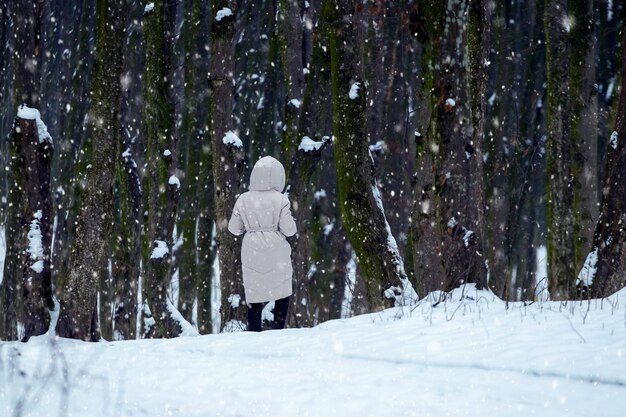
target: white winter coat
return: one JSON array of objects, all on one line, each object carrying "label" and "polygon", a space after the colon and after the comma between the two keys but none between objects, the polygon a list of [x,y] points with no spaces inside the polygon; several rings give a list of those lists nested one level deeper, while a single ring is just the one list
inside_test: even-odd
[{"label": "white winter coat", "polygon": [[285,172],[281,163],[273,157],[267,156],[258,160],[251,173],[249,191],[241,195],[236,202],[228,226],[229,231],[237,236],[246,233],[243,239],[241,256],[246,303],[266,302],[284,298],[292,294],[292,274],[291,249],[285,237],[296,234],[296,226],[290,210],[290,203],[286,195],[282,194],[285,183]]}]

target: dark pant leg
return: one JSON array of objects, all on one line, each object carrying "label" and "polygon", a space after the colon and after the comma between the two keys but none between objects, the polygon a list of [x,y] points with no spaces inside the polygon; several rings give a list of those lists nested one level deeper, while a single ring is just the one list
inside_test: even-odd
[{"label": "dark pant leg", "polygon": [[274,312],[274,329],[284,329],[288,311],[290,296],[275,301]]},{"label": "dark pant leg", "polygon": [[250,303],[248,306],[248,331],[260,332],[262,328],[262,312],[264,305],[263,303]]}]

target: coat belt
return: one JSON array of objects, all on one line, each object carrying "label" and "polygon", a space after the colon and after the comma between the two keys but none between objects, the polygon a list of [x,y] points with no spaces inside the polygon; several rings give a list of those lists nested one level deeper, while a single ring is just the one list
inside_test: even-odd
[{"label": "coat belt", "polygon": [[249,232],[262,232],[277,231],[279,227],[275,226],[270,226],[268,227],[246,227],[246,231]]}]

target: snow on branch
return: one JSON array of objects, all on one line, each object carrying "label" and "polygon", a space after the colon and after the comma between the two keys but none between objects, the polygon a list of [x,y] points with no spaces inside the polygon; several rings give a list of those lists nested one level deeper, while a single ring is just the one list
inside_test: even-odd
[{"label": "snow on branch", "polygon": [[315,141],[311,139],[311,138],[307,136],[303,136],[303,137],[298,148],[298,150],[303,150],[304,152],[308,152],[319,151],[323,146],[325,142],[326,141]]},{"label": "snow on branch", "polygon": [[151,259],[161,259],[165,257],[169,252],[168,244],[164,241],[159,240],[155,240],[154,243],[154,247],[151,254]]},{"label": "snow on branch", "polygon": [[242,148],[243,144],[241,140],[233,131],[230,130],[226,132],[224,138],[223,136],[222,142],[226,145],[231,145],[238,148]]},{"label": "snow on branch", "polygon": [[154,2],[149,2],[151,3],[146,4],[144,8],[144,15],[151,13],[154,10],[155,6]]},{"label": "snow on branch", "polygon": [[175,185],[179,190],[181,185],[180,182],[180,181],[177,176],[173,175],[172,174],[169,178],[168,183],[170,185]]},{"label": "snow on branch", "polygon": [[358,82],[354,82],[351,86],[349,93],[349,98],[352,100],[354,100],[358,98],[359,96],[359,92],[361,84]]},{"label": "snow on branch", "polygon": [[230,8],[224,7],[218,11],[216,15],[215,20],[219,22],[220,21],[224,18],[230,16],[234,15],[233,14],[232,10]]}]

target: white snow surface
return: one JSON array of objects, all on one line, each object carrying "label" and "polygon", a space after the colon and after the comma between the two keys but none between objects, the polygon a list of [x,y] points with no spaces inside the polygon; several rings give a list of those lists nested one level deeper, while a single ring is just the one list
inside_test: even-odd
[{"label": "white snow surface", "polygon": [[17,117],[26,120],[35,120],[38,130],[38,135],[39,143],[47,142],[52,144],[52,138],[47,130],[47,126],[45,124],[41,119],[39,110],[29,107],[24,104],[18,107]]},{"label": "white snow surface", "polygon": [[466,416],[499,417],[517,416],[568,417],[585,416],[622,417],[626,392],[626,364],[625,289],[607,299],[585,302],[507,303],[503,303],[488,292],[464,286],[433,307],[442,294],[433,293],[412,309],[397,307],[374,314],[327,322],[314,328],[251,333],[243,332],[171,339],[90,343],[58,338],[49,334],[32,338],[28,343],[0,341],[0,415],[9,417],[20,411],[22,416],[177,416],[194,417],[217,416],[338,416],[343,417]]},{"label": "white snow surface", "polygon": [[236,147],[241,148],[243,147],[243,144],[241,140],[234,132],[230,130],[226,132],[224,138],[223,136],[222,142],[227,145],[232,145]]}]

